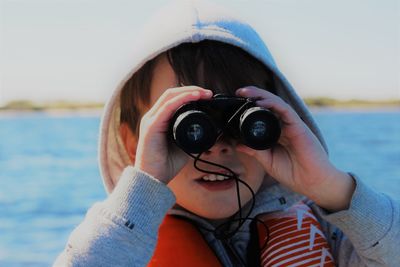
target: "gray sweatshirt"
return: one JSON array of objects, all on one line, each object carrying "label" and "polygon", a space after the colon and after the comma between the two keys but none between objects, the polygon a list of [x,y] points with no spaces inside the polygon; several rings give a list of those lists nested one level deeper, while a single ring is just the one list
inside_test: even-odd
[{"label": "gray sweatshirt", "polygon": [[[158,229],[164,217],[167,213],[185,216],[209,228],[213,227],[210,223],[187,212],[177,209],[171,209],[175,201],[174,195],[166,185],[132,167],[127,167],[123,173],[117,186],[105,201],[95,204],[88,212],[83,222],[72,232],[65,249],[56,260],[53,266],[146,266],[153,254],[156,245]],[[399,250],[400,242],[400,211],[399,204],[383,194],[375,192],[368,187],[359,179],[355,177],[357,185],[348,210],[329,214],[314,204],[308,203],[318,218],[331,249],[337,266],[399,266],[400,260]],[[302,198],[277,184],[264,189],[263,195],[257,194],[257,207],[253,210],[255,214],[274,211],[283,210]],[[221,241],[216,239],[211,232],[204,232],[204,236],[224,266],[239,266],[238,261],[230,256]],[[229,242],[244,261],[246,244],[249,239],[248,227],[244,226],[242,230],[233,236]]]},{"label": "gray sweatshirt", "polygon": [[[97,203],[88,211],[84,220],[71,234],[64,250],[55,261],[54,266],[146,266],[151,258],[155,248],[159,226],[167,213],[183,216],[210,229],[214,227],[212,223],[174,205],[175,198],[171,190],[164,184],[144,173],[129,166],[130,162],[119,133],[120,119],[120,95],[123,85],[144,63],[170,48],[186,42],[199,42],[203,40],[215,40],[240,47],[259,60],[272,71],[277,94],[295,110],[306,124],[318,138],[323,146],[327,148],[322,136],[309,111],[290,84],[279,70],[265,44],[252,27],[218,7],[201,2],[180,1],[159,11],[143,30],[137,45],[127,57],[131,69],[113,92],[105,108],[100,129],[99,156],[101,172],[104,184],[109,196],[103,202]],[[354,176],[356,187],[349,209],[329,214],[310,201],[306,200],[318,219],[332,251],[337,266],[400,266],[400,204],[387,196],[376,192],[364,184],[358,177]],[[251,216],[285,209],[305,198],[277,184],[270,185],[264,184],[255,196],[256,204]],[[249,226],[247,222],[228,242],[237,255],[235,259],[222,242],[216,239],[211,232],[202,232],[204,237],[224,266],[241,266],[241,261],[245,261],[247,244],[250,238]]]}]

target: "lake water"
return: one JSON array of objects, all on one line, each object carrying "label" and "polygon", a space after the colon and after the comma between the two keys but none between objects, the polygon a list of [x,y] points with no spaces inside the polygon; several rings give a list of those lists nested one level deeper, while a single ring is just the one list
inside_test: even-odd
[{"label": "lake water", "polygon": [[[0,266],[49,266],[65,245],[70,232],[83,218],[86,211],[95,201],[102,200],[105,196],[97,165],[97,141],[99,121],[98,114],[81,116],[76,114],[62,115],[52,115],[41,113],[31,113],[20,115],[4,115],[0,114]],[[400,188],[400,110],[349,111],[331,110],[319,110],[314,113],[329,145],[331,159],[341,169],[356,173],[370,185],[378,190],[399,198]]]}]

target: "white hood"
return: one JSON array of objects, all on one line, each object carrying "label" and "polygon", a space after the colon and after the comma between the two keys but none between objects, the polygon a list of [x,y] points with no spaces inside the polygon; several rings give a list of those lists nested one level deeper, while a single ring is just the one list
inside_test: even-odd
[{"label": "white hood", "polygon": [[150,22],[143,30],[142,34],[138,36],[138,41],[132,48],[132,53],[128,57],[131,63],[131,69],[116,88],[106,105],[101,122],[99,146],[99,161],[101,173],[107,192],[111,192],[115,186],[124,168],[131,163],[119,133],[120,117],[120,93],[126,81],[146,62],[163,52],[182,43],[193,43],[205,40],[214,40],[230,44],[241,48],[265,64],[274,73],[274,83],[278,95],[291,105],[318,138],[327,151],[326,145],[316,124],[306,106],[283,75],[278,69],[268,49],[258,34],[248,24],[233,16],[219,7],[202,1],[177,1],[156,13]]}]

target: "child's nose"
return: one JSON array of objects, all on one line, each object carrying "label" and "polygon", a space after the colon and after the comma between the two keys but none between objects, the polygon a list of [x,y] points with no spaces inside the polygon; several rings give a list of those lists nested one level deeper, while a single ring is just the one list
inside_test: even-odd
[{"label": "child's nose", "polygon": [[213,155],[211,154],[219,155],[223,155],[232,154],[233,150],[235,145],[233,140],[221,140],[217,142],[211,147],[211,148],[203,153],[205,155]]}]

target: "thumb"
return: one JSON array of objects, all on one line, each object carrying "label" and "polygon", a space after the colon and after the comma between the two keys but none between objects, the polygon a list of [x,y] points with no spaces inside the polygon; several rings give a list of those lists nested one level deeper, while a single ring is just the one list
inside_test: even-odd
[{"label": "thumb", "polygon": [[246,146],[242,144],[238,144],[240,145],[237,145],[236,150],[256,159],[256,160],[262,164],[266,172],[270,171],[272,167],[271,160],[272,155],[270,151],[271,150],[256,150]]},{"label": "thumb", "polygon": [[256,152],[258,151],[252,149],[247,146],[242,144],[238,144],[236,148],[237,151],[244,153],[250,156],[256,156]]}]

